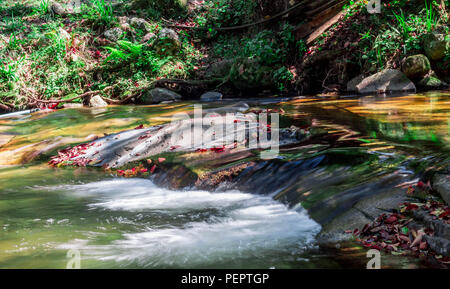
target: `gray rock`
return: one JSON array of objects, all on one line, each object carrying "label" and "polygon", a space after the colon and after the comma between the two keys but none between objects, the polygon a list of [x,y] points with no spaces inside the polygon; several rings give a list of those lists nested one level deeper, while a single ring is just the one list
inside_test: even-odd
[{"label": "gray rock", "polygon": [[407,57],[402,61],[402,70],[406,76],[410,79],[415,80],[419,80],[421,79],[430,72],[431,68],[431,66],[430,62],[426,56],[422,54],[417,54],[419,55],[415,55]]},{"label": "gray rock", "polygon": [[423,45],[426,55],[432,60],[439,60],[445,57],[446,53],[450,48],[450,40],[446,39],[444,35],[440,34],[435,34],[429,33],[431,34],[427,34],[424,38]]},{"label": "gray rock", "polygon": [[115,27],[117,28],[113,28],[106,31],[104,33],[105,38],[113,42],[115,42],[121,38],[123,34],[123,32],[121,28]]},{"label": "gray rock", "polygon": [[200,97],[201,101],[219,101],[221,100],[223,96],[222,94],[218,92],[214,92],[210,91],[205,93]]},{"label": "gray rock", "polygon": [[146,93],[141,97],[141,102],[144,104],[155,104],[160,103],[164,101],[172,101],[181,100],[182,96],[179,94],[170,90],[163,88],[155,88],[153,89],[152,89]]},{"label": "gray rock", "polygon": [[445,202],[449,205],[450,205],[450,177],[448,174],[440,173],[436,173],[433,177],[432,181],[432,185],[433,189],[437,191]]},{"label": "gray rock", "polygon": [[181,43],[179,39],[178,35],[174,30],[166,28],[164,28],[159,33],[157,38],[153,44],[153,47],[159,55],[174,55],[178,54],[180,49],[181,49]]},{"label": "gray rock", "polygon": [[347,91],[350,92],[356,92],[357,90],[356,86],[364,80],[364,75],[362,74],[351,79],[347,84]]},{"label": "gray rock", "polygon": [[140,18],[135,17],[130,20],[130,26],[134,28],[140,29],[146,32],[150,32],[151,30],[151,25],[145,20],[141,18]]},{"label": "gray rock", "polygon": [[67,14],[67,12],[61,4],[57,2],[53,2],[50,7],[51,12],[52,12],[57,15],[63,16]]},{"label": "gray rock", "polygon": [[[417,222],[421,223],[423,227],[432,229],[434,233],[435,236],[450,239],[450,224],[445,224],[442,220],[438,219],[433,219],[433,216],[430,215],[428,211],[421,209],[413,211],[413,213],[414,221]],[[413,222],[412,225],[414,224]]]},{"label": "gray rock", "polygon": [[366,78],[360,83],[356,86],[357,92],[362,94],[373,93],[398,92],[405,91],[409,91],[416,92],[416,87],[400,70],[386,69],[382,71]]},{"label": "gray rock", "polygon": [[89,106],[94,107],[106,107],[108,104],[98,95],[94,95],[96,96],[91,97],[89,102]]},{"label": "gray rock", "polygon": [[450,256],[450,240],[443,238],[432,236],[425,235],[424,237],[431,249],[437,253],[438,254],[444,256]]}]

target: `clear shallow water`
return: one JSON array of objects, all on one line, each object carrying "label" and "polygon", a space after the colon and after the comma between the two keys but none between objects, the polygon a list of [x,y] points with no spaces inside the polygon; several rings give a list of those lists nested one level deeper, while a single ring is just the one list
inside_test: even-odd
[{"label": "clear shallow water", "polygon": [[[370,98],[320,101],[312,100],[296,100],[281,104],[287,116],[326,133],[318,143],[282,152],[284,157],[293,159],[292,170],[314,170],[312,174],[303,176],[293,185],[297,194],[291,197],[292,209],[273,198],[277,187],[292,181],[289,171],[274,171],[264,187],[244,193],[236,190],[216,192],[198,191],[174,191],[158,187],[149,180],[114,178],[97,169],[81,168],[52,169],[45,164],[49,156],[69,144],[84,142],[93,134],[99,136],[135,127],[140,124],[155,125],[169,120],[172,113],[191,109],[188,103],[147,107],[115,107],[97,110],[85,109],[73,109],[9,120],[0,120],[0,268],[65,268],[69,259],[66,255],[69,249],[77,249],[81,252],[81,268],[338,268],[343,267],[364,268],[366,260],[365,251],[353,245],[336,252],[318,250],[313,238],[321,228],[301,207],[311,208],[319,200],[335,195],[330,202],[346,199],[338,193],[365,188],[371,193],[375,190],[389,190],[390,183],[382,181],[385,186],[377,185],[379,176],[395,176],[399,171],[407,178],[415,179],[414,167],[419,167],[419,173],[429,162],[436,164],[448,158],[449,138],[449,95],[445,93],[394,98]],[[417,261],[393,257],[382,264],[395,268],[417,266]],[[321,157],[308,159],[324,149],[328,151],[325,164],[318,167],[311,165]],[[327,148],[328,137],[333,137],[333,150]],[[316,177],[324,181],[319,184],[315,181]]]}]

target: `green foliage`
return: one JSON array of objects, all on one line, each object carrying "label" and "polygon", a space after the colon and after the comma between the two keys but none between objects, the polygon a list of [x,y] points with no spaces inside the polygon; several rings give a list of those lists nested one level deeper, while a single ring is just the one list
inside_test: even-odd
[{"label": "green foliage", "polygon": [[48,13],[49,11],[50,4],[50,0],[41,0],[38,5],[37,8],[34,8],[34,13],[41,15],[44,15]]},{"label": "green foliage", "polygon": [[251,37],[245,37],[241,39],[225,37],[219,38],[214,48],[216,56],[235,58],[243,57],[256,59],[265,65],[272,65],[285,63],[290,55],[296,55],[298,51],[302,52],[302,51],[306,52],[306,45],[303,40],[296,42],[293,32],[293,27],[289,25],[284,25],[281,30],[277,32],[270,30],[264,30]]},{"label": "green foliage", "polygon": [[139,58],[142,54],[142,44],[135,44],[131,42],[123,40],[119,40],[118,42],[117,40],[118,47],[116,48],[110,47],[106,47],[104,48],[110,51],[110,55],[106,58],[105,62],[111,61],[115,63],[117,63],[123,61],[130,61],[130,60]]},{"label": "green foliage", "polygon": [[404,38],[407,39],[411,30],[410,29],[408,24],[407,26],[407,21],[404,15],[402,10],[399,11],[402,13],[398,14],[394,12],[393,13],[398,22],[399,25],[402,30]]},{"label": "green foliage", "polygon": [[[200,16],[200,19],[197,20],[199,24],[203,22],[208,26],[212,27],[216,27],[235,26],[240,24],[247,23],[251,20],[254,14],[258,4],[257,1],[235,0],[207,0],[205,4],[205,8],[208,13]],[[205,22],[202,18],[207,17]]]},{"label": "green foliage", "polygon": [[286,84],[292,80],[293,78],[293,76],[291,72],[285,67],[282,67],[274,71],[273,76],[273,78],[278,87],[279,90],[281,91],[285,90],[286,86]]},{"label": "green foliage", "polygon": [[3,81],[9,82],[10,81],[14,82],[18,80],[18,78],[16,74],[18,69],[18,62],[10,63],[4,63],[0,58],[0,80]]},{"label": "green foliage", "polygon": [[181,17],[186,15],[186,8],[187,0],[134,0],[133,3],[132,9],[145,10],[147,17],[152,19],[159,20],[163,17]]},{"label": "green foliage", "polygon": [[426,23],[427,31],[430,32],[436,27],[439,21],[438,16],[437,18],[433,10],[433,6],[430,2],[430,5],[428,5],[426,0],[425,0],[426,18]]},{"label": "green foliage", "polygon": [[82,4],[81,9],[82,14],[82,18],[87,19],[95,23],[106,26],[111,26],[113,22],[115,22],[114,12],[111,3],[106,3],[105,0],[93,0],[92,5],[93,6],[89,6],[85,4]]},{"label": "green foliage", "polygon": [[111,20],[114,16],[113,15],[113,9],[111,4],[109,4],[109,5],[105,3],[105,0],[94,0],[93,3],[97,12],[100,14],[101,19],[107,23],[111,22]]}]

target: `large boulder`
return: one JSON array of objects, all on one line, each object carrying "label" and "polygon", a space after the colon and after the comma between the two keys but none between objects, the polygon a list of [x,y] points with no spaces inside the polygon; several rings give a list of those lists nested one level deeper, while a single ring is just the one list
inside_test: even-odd
[{"label": "large boulder", "polygon": [[450,48],[450,40],[446,39],[445,35],[441,34],[434,34],[430,33],[425,36],[423,40],[423,45],[426,55],[432,60],[439,60],[445,57],[446,53]]},{"label": "large boulder", "polygon": [[157,38],[153,44],[154,49],[155,49],[158,54],[167,56],[168,55],[174,55],[178,54],[181,48],[181,43],[178,35],[174,30],[166,28],[163,28],[159,33]]},{"label": "large boulder", "polygon": [[200,100],[203,101],[207,102],[212,101],[218,101],[222,100],[223,95],[222,94],[222,93],[210,91],[208,92],[207,92],[202,95],[201,94]]},{"label": "large boulder", "polygon": [[426,56],[422,54],[417,54],[419,55],[415,55],[407,57],[402,61],[402,70],[409,79],[415,80],[419,80],[421,79],[430,72],[431,68],[431,66],[430,62]]},{"label": "large boulder", "polygon": [[170,90],[163,88],[154,88],[143,94],[140,99],[141,103],[146,104],[155,104],[160,103],[164,101],[174,101],[181,100],[182,96],[179,94]]},{"label": "large boulder", "polygon": [[351,79],[347,84],[347,91],[350,92],[356,92],[357,90],[356,86],[364,80],[364,75],[362,74]]},{"label": "large boulder", "polygon": [[392,69],[385,69],[385,70],[370,76],[366,78],[362,81],[356,86],[357,92],[362,94],[375,93],[397,92],[408,91],[416,92],[416,87],[401,71]]},{"label": "large boulder", "polygon": [[106,31],[104,33],[105,38],[109,40],[110,41],[115,42],[121,38],[123,34],[123,32],[121,28],[117,27],[115,28],[113,28]]}]

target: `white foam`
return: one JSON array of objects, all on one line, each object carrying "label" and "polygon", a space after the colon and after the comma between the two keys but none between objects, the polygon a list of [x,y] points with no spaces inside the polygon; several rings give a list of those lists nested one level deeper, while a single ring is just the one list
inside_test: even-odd
[{"label": "white foam", "polygon": [[236,191],[217,193],[202,191],[173,191],[156,187],[151,181],[140,179],[118,179],[65,188],[69,191],[101,197],[89,206],[100,207],[109,210],[139,211],[164,210],[177,214],[181,208],[189,216],[189,210],[201,208],[220,208],[221,214],[212,214],[207,220],[193,222],[188,218],[180,225],[150,226],[141,232],[123,234],[123,239],[114,241],[107,245],[92,245],[78,241],[74,244],[64,244],[65,248],[76,247],[83,251],[83,255],[97,260],[136,263],[148,267],[182,267],[205,266],[219,262],[232,263],[241,259],[256,258],[264,259],[266,255],[276,252],[297,252],[314,245],[314,237],[320,230],[320,225],[310,219],[304,209],[290,210],[284,205],[266,196],[247,194]]}]

